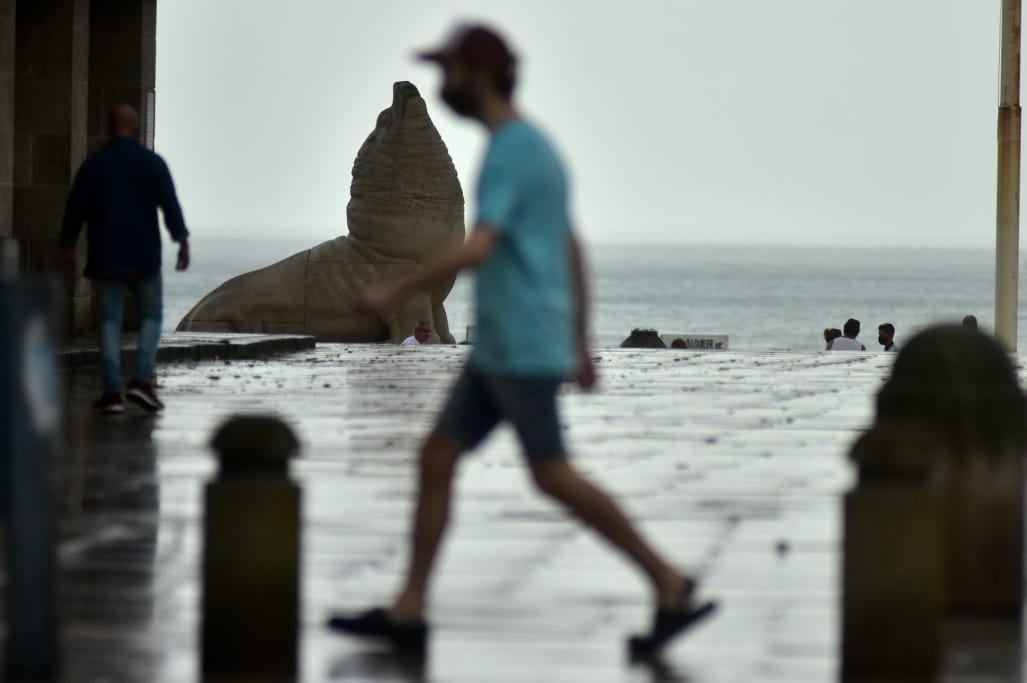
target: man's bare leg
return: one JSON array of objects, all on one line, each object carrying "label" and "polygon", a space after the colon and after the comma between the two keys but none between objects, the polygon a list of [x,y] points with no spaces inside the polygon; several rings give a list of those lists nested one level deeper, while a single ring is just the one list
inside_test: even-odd
[{"label": "man's bare leg", "polygon": [[652,584],[658,605],[672,608],[681,605],[685,577],[656,553],[640,535],[610,496],[580,475],[566,459],[560,459],[532,465],[532,476],[539,489],[564,505],[574,514],[637,564],[647,576]]},{"label": "man's bare leg", "polygon": [[433,433],[427,439],[420,450],[418,497],[414,513],[411,536],[411,555],[405,583],[389,611],[390,618],[398,622],[418,621],[423,618],[429,579],[449,517],[452,482],[457,461],[463,449],[455,440]]}]

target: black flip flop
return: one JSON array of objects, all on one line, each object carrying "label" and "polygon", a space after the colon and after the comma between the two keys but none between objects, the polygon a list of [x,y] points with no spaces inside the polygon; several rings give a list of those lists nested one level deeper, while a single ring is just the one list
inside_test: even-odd
[{"label": "black flip flop", "polygon": [[634,660],[648,658],[658,653],[669,642],[710,615],[717,609],[718,605],[717,601],[707,601],[694,607],[683,609],[673,609],[661,608],[656,611],[652,632],[647,635],[633,635],[628,640],[629,655]]},{"label": "black flip flop", "polygon": [[408,623],[393,622],[384,608],[375,608],[353,615],[336,614],[330,617],[326,624],[329,629],[358,638],[387,640],[397,651],[408,652],[424,652],[429,632],[429,625],[423,621]]}]

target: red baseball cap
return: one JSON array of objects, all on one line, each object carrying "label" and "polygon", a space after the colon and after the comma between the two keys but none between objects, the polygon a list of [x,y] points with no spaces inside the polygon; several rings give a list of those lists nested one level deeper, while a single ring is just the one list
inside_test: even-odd
[{"label": "red baseball cap", "polygon": [[445,65],[458,60],[476,67],[483,67],[499,73],[506,73],[512,71],[516,64],[516,57],[507,44],[495,31],[483,25],[473,24],[461,24],[456,27],[445,42],[438,48],[418,52],[417,57],[421,60]]}]

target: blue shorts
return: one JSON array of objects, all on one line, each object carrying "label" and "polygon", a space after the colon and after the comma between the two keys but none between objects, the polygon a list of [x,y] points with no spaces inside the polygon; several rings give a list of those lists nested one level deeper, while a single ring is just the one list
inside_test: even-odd
[{"label": "blue shorts", "polygon": [[472,450],[503,420],[509,421],[515,430],[522,446],[525,457],[530,465],[566,458],[566,454],[560,430],[557,407],[557,391],[564,378],[555,376],[498,375],[484,373],[466,363],[437,421],[434,432],[457,441],[467,450]]}]

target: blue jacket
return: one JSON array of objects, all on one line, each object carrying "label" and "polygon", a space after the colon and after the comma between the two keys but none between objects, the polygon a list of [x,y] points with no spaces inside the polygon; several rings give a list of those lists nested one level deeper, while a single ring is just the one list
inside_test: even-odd
[{"label": "blue jacket", "polygon": [[74,247],[84,223],[88,224],[86,277],[101,279],[144,276],[160,270],[161,264],[161,245],[157,209],[162,209],[166,226],[174,241],[181,241],[189,236],[167,165],[160,156],[147,149],[135,138],[115,138],[106,146],[86,159],[78,171],[71,189],[60,234],[61,247],[69,249]]}]

